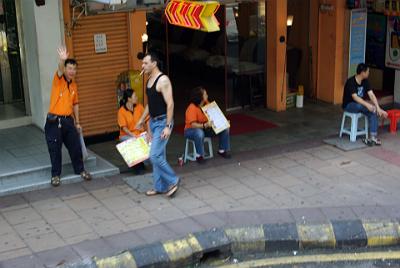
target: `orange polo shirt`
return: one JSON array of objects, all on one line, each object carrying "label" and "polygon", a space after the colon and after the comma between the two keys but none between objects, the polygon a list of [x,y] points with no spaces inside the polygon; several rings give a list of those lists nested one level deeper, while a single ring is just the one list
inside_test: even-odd
[{"label": "orange polo shirt", "polygon": [[142,104],[138,104],[134,107],[134,111],[132,112],[128,110],[123,106],[119,109],[118,114],[118,124],[120,128],[120,137],[128,135],[128,134],[121,128],[126,127],[128,128],[130,132],[137,136],[141,133],[145,131],[145,129],[143,128],[139,130],[135,128],[136,125],[139,120],[144,112],[144,108]]},{"label": "orange polo shirt", "polygon": [[60,78],[56,72],[53,79],[51,94],[50,98],[49,113],[62,116],[69,116],[73,114],[73,106],[78,104],[78,99],[77,84],[73,81],[68,83],[63,74]]},{"label": "orange polo shirt", "polygon": [[186,110],[185,117],[185,129],[192,128],[191,124],[194,123],[198,123],[202,124],[208,122],[208,120],[207,118],[201,109],[201,108],[192,103],[191,103]]}]

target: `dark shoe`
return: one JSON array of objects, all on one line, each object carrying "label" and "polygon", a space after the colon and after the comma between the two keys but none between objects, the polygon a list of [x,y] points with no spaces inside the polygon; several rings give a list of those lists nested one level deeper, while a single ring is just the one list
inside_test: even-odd
[{"label": "dark shoe", "polygon": [[373,144],[373,142],[369,139],[364,138],[363,137],[362,142],[368,146],[372,146]]},{"label": "dark shoe", "polygon": [[80,175],[82,179],[88,181],[92,180],[92,176],[89,172],[85,171],[82,171]]},{"label": "dark shoe", "polygon": [[231,156],[228,152],[224,151],[223,153],[219,152],[218,153],[220,156],[226,159],[230,159],[231,157]]},{"label": "dark shoe", "polygon": [[59,186],[61,183],[60,177],[59,176],[55,176],[51,178],[51,185],[55,187]]},{"label": "dark shoe", "polygon": [[206,160],[201,156],[197,157],[196,158],[196,162],[199,164],[205,164],[206,162]]}]

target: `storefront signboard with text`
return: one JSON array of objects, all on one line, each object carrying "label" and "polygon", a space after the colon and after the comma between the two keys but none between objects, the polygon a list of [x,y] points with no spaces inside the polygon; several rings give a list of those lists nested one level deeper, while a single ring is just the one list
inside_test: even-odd
[{"label": "storefront signboard with text", "polygon": [[355,75],[357,66],[360,63],[365,63],[366,40],[367,18],[367,9],[355,9],[351,10],[350,31],[349,59],[348,77]]},{"label": "storefront signboard with text", "polygon": [[214,32],[220,30],[218,21],[215,16],[215,12],[216,13],[220,5],[217,1],[191,1],[175,0],[171,0],[167,5],[165,11],[166,16],[170,24],[202,31],[209,32]]},{"label": "storefront signboard with text", "polygon": [[388,17],[387,26],[386,50],[386,59],[385,63],[386,67],[394,68],[396,69],[400,69],[400,27],[399,23],[400,21],[400,17],[396,16],[394,17]]}]

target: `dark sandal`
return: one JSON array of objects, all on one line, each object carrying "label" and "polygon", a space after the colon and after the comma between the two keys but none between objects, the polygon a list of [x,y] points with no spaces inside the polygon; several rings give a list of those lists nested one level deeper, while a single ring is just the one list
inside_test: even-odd
[{"label": "dark sandal", "polygon": [[370,139],[364,138],[363,137],[362,142],[368,146],[372,146],[373,144],[373,143]]},{"label": "dark sandal", "polygon": [[88,181],[92,180],[92,177],[90,173],[86,171],[82,171],[84,172],[80,172],[82,173],[80,174],[82,179]]},{"label": "dark sandal", "polygon": [[171,198],[175,195],[179,188],[179,180],[178,183],[177,183],[169,188],[170,189],[166,192],[166,196]]},{"label": "dark sandal", "polygon": [[377,146],[381,146],[382,143],[380,139],[376,138],[372,138],[374,139],[370,139],[370,141],[373,145]]},{"label": "dark sandal", "polygon": [[61,183],[60,177],[59,176],[55,176],[51,178],[51,185],[55,187],[59,186]]},{"label": "dark sandal", "polygon": [[153,196],[161,194],[161,193],[156,191],[152,189],[147,191],[146,191],[145,195],[148,196]]}]

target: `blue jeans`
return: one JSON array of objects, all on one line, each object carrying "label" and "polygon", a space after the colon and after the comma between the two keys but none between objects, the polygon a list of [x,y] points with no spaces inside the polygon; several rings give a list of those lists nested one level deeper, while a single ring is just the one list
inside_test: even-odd
[{"label": "blue jeans", "polygon": [[371,136],[375,136],[377,135],[378,127],[378,118],[376,113],[371,112],[364,106],[358,103],[354,102],[349,102],[345,108],[345,111],[352,113],[360,113],[360,112],[367,116],[369,121],[370,134]]},{"label": "blue jeans", "polygon": [[[216,136],[213,130],[211,129],[204,130],[199,128],[189,128],[184,131],[184,134],[185,138],[193,140],[195,143],[196,151],[199,155],[204,156],[204,138],[207,137],[211,137]],[[229,151],[230,149],[230,142],[229,129],[227,129],[217,135],[219,138],[219,150]]]},{"label": "blue jeans", "polygon": [[166,192],[172,186],[178,183],[179,179],[171,167],[166,160],[165,155],[166,146],[168,142],[168,139],[162,139],[161,134],[163,130],[166,126],[167,121],[165,117],[164,119],[156,120],[150,119],[150,127],[152,134],[152,140],[150,152],[150,160],[153,166],[153,176],[154,190],[162,193]]}]

